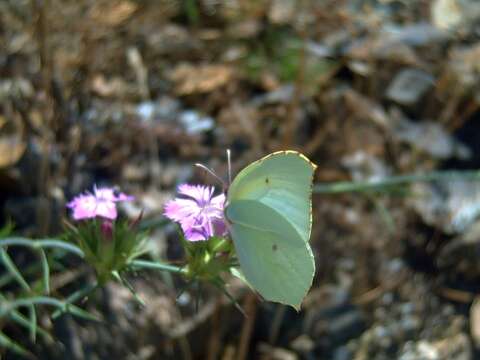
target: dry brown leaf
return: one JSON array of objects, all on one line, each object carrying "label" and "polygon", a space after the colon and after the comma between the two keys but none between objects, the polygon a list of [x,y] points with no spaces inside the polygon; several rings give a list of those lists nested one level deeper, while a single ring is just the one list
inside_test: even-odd
[{"label": "dry brown leaf", "polygon": [[175,90],[178,95],[185,95],[195,93],[202,93],[209,92],[227,84],[233,77],[234,72],[231,67],[224,65],[207,65],[193,66],[189,64],[180,64],[175,68],[170,76],[171,80],[175,82]]},{"label": "dry brown leaf", "polygon": [[19,136],[14,135],[10,136],[5,136],[0,139],[0,168],[8,167],[16,163],[20,159],[24,152],[26,148],[26,144],[21,140]]},{"label": "dry brown leaf", "polygon": [[111,79],[106,79],[102,74],[98,74],[93,77],[91,84],[91,88],[93,92],[103,97],[122,96],[128,91],[128,86],[123,79],[119,77],[115,77]]},{"label": "dry brown leaf", "polygon": [[125,21],[137,10],[138,6],[134,3],[130,1],[114,1],[116,2],[105,4],[107,3],[103,3],[97,2],[90,11],[90,18],[94,21],[101,24],[109,26],[117,26]]}]

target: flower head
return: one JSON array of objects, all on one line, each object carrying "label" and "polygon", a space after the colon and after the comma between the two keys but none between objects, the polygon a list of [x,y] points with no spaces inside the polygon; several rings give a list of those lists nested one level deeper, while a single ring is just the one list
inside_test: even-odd
[{"label": "flower head", "polygon": [[222,236],[226,234],[226,227],[223,214],[225,199],[225,195],[221,194],[217,196],[213,196],[214,188],[209,186],[183,184],[178,187],[178,194],[182,196],[166,203],[164,211],[164,215],[180,224],[187,240],[194,241],[208,240],[211,236]]},{"label": "flower head", "polygon": [[94,192],[90,193],[80,194],[67,204],[67,207],[71,208],[73,211],[72,215],[75,220],[79,220],[100,217],[112,220],[115,220],[117,216],[117,211],[116,204],[117,202],[133,200],[133,197],[116,191],[112,188],[106,188],[108,187],[100,188],[94,187]]}]

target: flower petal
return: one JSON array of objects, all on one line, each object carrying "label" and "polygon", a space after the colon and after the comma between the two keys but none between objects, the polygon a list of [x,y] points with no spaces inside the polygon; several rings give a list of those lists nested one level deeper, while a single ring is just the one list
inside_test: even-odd
[{"label": "flower petal", "polygon": [[222,236],[226,234],[226,226],[223,215],[225,200],[225,195],[223,194],[213,197],[214,187],[208,186],[183,184],[178,187],[179,194],[188,198],[177,198],[166,203],[164,209],[164,215],[173,220],[180,223],[186,239],[190,241],[197,241],[206,240],[215,235]]},{"label": "flower petal", "polygon": [[96,216],[96,198],[90,194],[85,195],[81,195],[74,198],[67,206],[73,209],[73,213],[72,215],[75,220],[79,220],[83,219],[92,218]]},{"label": "flower petal", "polygon": [[97,216],[112,220],[115,220],[117,216],[117,211],[115,203],[110,201],[97,201],[97,205],[95,211]]},{"label": "flower petal", "polygon": [[195,216],[202,210],[198,206],[196,202],[190,199],[183,199],[177,198],[177,199],[169,201],[165,204],[164,211],[164,215],[172,220],[177,221],[181,221],[186,218]]},{"label": "flower petal", "polygon": [[189,197],[196,200],[198,202],[203,204],[209,202],[213,193],[214,189],[213,187],[198,185],[181,184],[178,188],[178,193]]}]

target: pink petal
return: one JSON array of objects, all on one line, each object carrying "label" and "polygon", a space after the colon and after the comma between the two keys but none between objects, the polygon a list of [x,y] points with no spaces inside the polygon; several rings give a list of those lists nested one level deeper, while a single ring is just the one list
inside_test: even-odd
[{"label": "pink petal", "polygon": [[112,220],[116,219],[117,215],[117,211],[115,203],[110,201],[98,201],[96,205],[96,216],[99,216]]},{"label": "pink petal", "polygon": [[94,188],[94,194],[97,199],[100,199],[109,201],[114,202],[116,197],[115,197],[113,189],[104,187],[105,188],[97,188],[95,185]]},{"label": "pink petal", "polygon": [[198,202],[205,202],[203,203],[209,202],[213,193],[214,189],[213,187],[198,185],[181,184],[178,188],[178,193],[189,197],[196,200]]},{"label": "pink petal", "polygon": [[222,193],[222,194],[216,196],[211,199],[210,204],[215,207],[216,207],[222,211],[223,214],[224,205],[226,200],[225,194]]},{"label": "pink petal", "polygon": [[67,205],[73,209],[73,219],[78,220],[89,218],[96,217],[96,198],[92,195],[80,195]]},{"label": "pink petal", "polygon": [[177,221],[181,221],[186,218],[194,216],[199,213],[201,209],[200,209],[195,201],[188,199],[182,199],[176,198],[178,199],[172,200],[167,202],[164,209],[164,215],[172,220]]}]

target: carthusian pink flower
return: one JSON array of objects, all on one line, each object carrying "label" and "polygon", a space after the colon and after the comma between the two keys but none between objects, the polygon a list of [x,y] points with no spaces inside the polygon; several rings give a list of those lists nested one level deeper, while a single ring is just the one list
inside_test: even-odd
[{"label": "carthusian pink flower", "polygon": [[226,227],[223,214],[225,199],[224,193],[213,197],[214,187],[198,185],[181,184],[178,188],[179,197],[166,203],[164,211],[164,215],[180,224],[187,240],[194,241],[208,240],[211,236],[224,236],[226,233]]},{"label": "carthusian pink flower", "polygon": [[117,216],[117,211],[116,204],[117,202],[133,200],[133,197],[116,191],[112,188],[106,188],[108,187],[100,188],[94,187],[94,192],[90,193],[88,192],[77,196],[66,205],[73,210],[72,216],[76,220],[80,220],[98,217],[115,220]]}]

